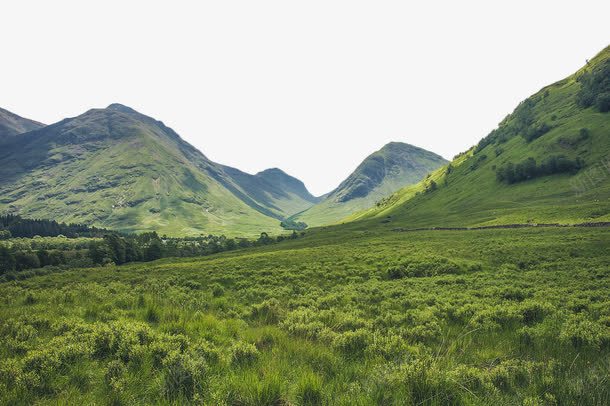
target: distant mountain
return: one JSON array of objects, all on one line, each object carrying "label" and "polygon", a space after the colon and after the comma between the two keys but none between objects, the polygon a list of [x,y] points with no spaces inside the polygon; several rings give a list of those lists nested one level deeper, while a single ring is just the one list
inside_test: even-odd
[{"label": "distant mountain", "polygon": [[7,138],[44,127],[44,124],[28,119],[19,116],[7,110],[0,108],[0,142],[4,142]]},{"label": "distant mountain", "polygon": [[232,185],[226,185],[237,195],[251,206],[256,208],[261,212],[271,217],[282,220],[306,209],[317,203],[319,199],[310,194],[303,183],[297,179],[276,168],[268,169],[253,175],[248,174],[234,168],[222,166],[223,170],[232,179]]},{"label": "distant mountain", "polygon": [[126,231],[141,231],[152,230],[173,235],[190,235],[204,233],[253,236],[263,231],[280,232],[280,220],[312,204],[315,200],[297,180],[284,174],[273,177],[266,174],[249,175],[236,169],[214,163],[161,122],[120,104],[113,104],[104,109],[92,109],[81,115],[11,138],[0,150],[0,212],[6,211],[32,218],[46,218],[68,222],[77,222]]},{"label": "distant mountain", "polygon": [[443,157],[426,150],[409,144],[398,142],[391,142],[369,156],[357,167],[355,171],[334,190],[327,195],[321,202],[305,211],[294,216],[291,220],[304,222],[310,226],[315,226],[334,223],[357,211],[365,209],[375,205],[378,201],[405,186],[419,182],[425,175],[448,162]]},{"label": "distant mountain", "polygon": [[386,199],[378,206],[352,216],[351,220],[368,219],[389,228],[484,226],[517,223],[563,223],[610,222],[610,45],[592,59],[579,71],[565,79],[545,87],[519,104],[516,109],[474,147],[458,156],[448,165],[434,172],[430,178],[416,185],[404,188]]}]

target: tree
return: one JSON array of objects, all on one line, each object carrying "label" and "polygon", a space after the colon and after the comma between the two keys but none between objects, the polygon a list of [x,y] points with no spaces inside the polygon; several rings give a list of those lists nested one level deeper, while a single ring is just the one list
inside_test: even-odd
[{"label": "tree", "polygon": [[111,257],[112,261],[116,264],[122,264],[126,262],[126,244],[124,239],[115,234],[109,234],[104,236],[104,240],[110,249],[111,253]]},{"label": "tree", "polygon": [[145,250],[144,255],[144,261],[152,261],[163,257],[163,245],[161,241],[158,237],[155,239],[151,239],[148,245]]},{"label": "tree", "polygon": [[113,253],[112,252],[106,241],[94,241],[90,243],[88,254],[90,258],[95,264],[102,265],[112,262]]},{"label": "tree", "polygon": [[0,245],[0,274],[3,274],[11,272],[15,270],[16,263],[14,255],[10,251],[6,246]]},{"label": "tree", "polygon": [[264,245],[268,244],[272,242],[272,240],[266,232],[262,232],[259,237],[258,242],[259,244]]},{"label": "tree", "polygon": [[34,252],[30,251],[15,252],[15,262],[16,262],[15,266],[17,271],[21,271],[26,269],[39,268],[40,266],[40,261],[38,257]]}]

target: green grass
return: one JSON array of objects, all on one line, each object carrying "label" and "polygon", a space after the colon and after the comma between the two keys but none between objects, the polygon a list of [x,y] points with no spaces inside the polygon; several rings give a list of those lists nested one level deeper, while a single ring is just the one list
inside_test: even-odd
[{"label": "green grass", "polygon": [[375,205],[378,201],[405,186],[417,183],[429,172],[446,163],[445,159],[429,151],[407,144],[399,142],[391,142],[369,156],[334,190],[319,203],[291,217],[294,221],[302,221],[311,227],[333,224],[353,213],[367,209]]},{"label": "green grass", "polygon": [[606,405],[610,400],[607,378],[610,368],[609,232],[602,228],[565,228],[458,231],[385,232],[381,226],[356,229],[353,225],[310,231],[304,238],[276,245],[187,260],[167,259],[151,263],[114,267],[71,270],[0,284],[0,404],[107,404],[192,403],[247,405],[312,404],[579,404]]},{"label": "green grass", "polygon": [[[519,133],[509,137],[504,141],[497,140],[477,151],[473,148],[452,161],[453,172],[448,173],[446,167],[433,172],[430,179],[438,185],[436,192],[424,193],[428,180],[396,192],[381,204],[343,220],[368,219],[376,223],[383,221],[387,228],[397,228],[492,225],[518,223],[564,223],[601,222],[610,220],[610,175],[607,170],[610,165],[610,114],[597,111],[594,107],[583,109],[577,106],[576,98],[581,86],[577,79],[583,72],[608,61],[610,57],[609,46],[579,72],[561,81],[546,87],[527,100],[533,104],[534,119],[531,128],[546,123],[553,129],[529,143]],[[556,174],[509,185],[496,180],[496,169],[510,162],[518,163],[532,156],[539,164],[552,155],[563,155],[571,159],[582,158],[586,166],[575,174]],[[499,125],[500,130],[514,126],[518,119],[516,114],[512,114]],[[583,128],[587,129],[588,137],[582,139],[578,136]]]}]

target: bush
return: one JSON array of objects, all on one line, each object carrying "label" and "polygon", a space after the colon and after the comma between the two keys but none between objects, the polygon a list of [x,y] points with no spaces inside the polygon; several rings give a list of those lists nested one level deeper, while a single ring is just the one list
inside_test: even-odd
[{"label": "bush", "polygon": [[164,389],[166,397],[173,401],[182,398],[192,400],[195,394],[203,394],[206,367],[202,358],[197,358],[190,355],[172,352],[163,360],[164,385]]},{"label": "bush", "polygon": [[349,358],[357,358],[362,357],[369,344],[371,335],[369,330],[359,329],[355,331],[350,331],[339,334],[333,339],[333,346],[336,348]]},{"label": "bush", "polygon": [[252,306],[251,313],[251,318],[260,322],[267,324],[276,324],[280,321],[283,316],[283,311],[278,300],[274,298],[266,300],[258,304]]},{"label": "bush", "polygon": [[233,365],[237,365],[241,366],[245,365],[249,365],[253,363],[258,359],[259,353],[257,349],[253,344],[242,342],[237,342],[232,346],[230,351],[231,355],[231,362]]},{"label": "bush", "polygon": [[301,377],[297,384],[296,396],[300,405],[309,406],[317,406],[323,404],[323,386],[322,379],[317,375],[313,373],[307,373]]},{"label": "bush", "polygon": [[610,336],[608,332],[603,326],[588,319],[582,314],[570,315],[570,317],[563,326],[560,333],[559,338],[562,342],[569,344],[576,348],[585,348],[598,349],[602,346],[607,346],[610,342]]}]

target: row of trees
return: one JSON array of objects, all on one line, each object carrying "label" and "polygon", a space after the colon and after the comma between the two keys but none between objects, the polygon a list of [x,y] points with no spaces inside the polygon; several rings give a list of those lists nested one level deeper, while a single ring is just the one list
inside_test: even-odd
[{"label": "row of trees", "polygon": [[60,223],[53,220],[37,219],[27,219],[17,215],[10,214],[0,215],[0,240],[18,237],[31,238],[35,236],[49,237],[63,235],[70,238],[83,237],[100,237],[109,232],[108,230],[91,227],[82,224],[70,223],[72,224]]},{"label": "row of trees", "polygon": [[573,160],[561,155],[557,156],[551,156],[541,163],[537,164],[536,160],[530,157],[520,163],[514,164],[510,162],[504,166],[497,168],[496,175],[498,181],[510,184],[527,180],[542,176],[560,173],[574,173],[584,166],[584,161],[579,158]]},{"label": "row of trees", "polygon": [[299,235],[294,231],[290,236],[283,236],[271,237],[266,233],[262,233],[257,240],[237,239],[211,235],[198,237],[177,238],[159,237],[156,232],[145,233],[136,235],[120,235],[116,233],[109,233],[98,239],[91,239],[86,249],[67,248],[60,242],[53,248],[33,250],[29,249],[20,249],[21,244],[5,245],[0,243],[0,274],[39,268],[47,266],[104,266],[110,264],[122,264],[130,262],[151,261],[166,257],[187,257],[202,256],[242,248],[272,244],[288,239],[296,239]]}]

